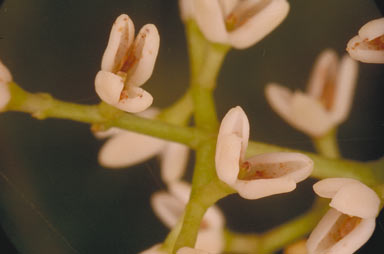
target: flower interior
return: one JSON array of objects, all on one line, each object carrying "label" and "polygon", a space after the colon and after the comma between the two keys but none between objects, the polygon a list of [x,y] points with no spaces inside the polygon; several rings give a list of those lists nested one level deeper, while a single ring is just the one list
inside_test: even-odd
[{"label": "flower interior", "polygon": [[359,217],[351,216],[344,214],[343,214],[339,216],[339,217],[328,233],[327,233],[325,238],[319,243],[318,248],[319,252],[320,250],[324,251],[329,249],[338,242],[351,232],[358,226],[362,219]]},{"label": "flower interior", "polygon": [[248,161],[246,161],[240,165],[240,170],[238,175],[238,179],[241,180],[267,179],[278,178],[288,174],[301,168],[303,168],[303,162],[292,161],[281,163],[254,163],[253,165]]}]

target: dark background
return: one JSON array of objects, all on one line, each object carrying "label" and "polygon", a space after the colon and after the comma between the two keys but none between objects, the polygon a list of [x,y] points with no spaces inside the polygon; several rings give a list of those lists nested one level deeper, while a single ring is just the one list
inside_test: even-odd
[{"label": "dark background", "polygon": [[[95,139],[89,130],[89,125],[64,120],[48,119],[42,122],[22,113],[2,113],[0,118],[0,219],[2,227],[0,253],[16,253],[14,246],[22,253],[136,253],[164,239],[167,230],[154,216],[149,205],[150,194],[165,187],[159,177],[156,158],[134,168],[117,171],[102,168],[97,162],[97,153],[103,142]],[[134,20],[137,32],[145,23],[154,23],[158,27],[161,38],[160,50],[154,73],[144,88],[154,96],[154,105],[160,107],[167,106],[185,91],[188,80],[187,56],[183,27],[178,15],[177,1],[163,0],[110,1],[106,0],[83,1],[79,0],[5,0],[0,9],[0,58],[11,70],[15,81],[28,91],[50,93],[60,99],[87,104],[97,103],[99,99],[94,91],[94,77],[100,67],[101,57],[105,48],[112,23],[119,14],[126,13]],[[325,48],[333,48],[340,54],[344,54],[347,41],[368,21],[381,16],[373,0],[330,0],[318,1],[298,0],[291,2],[291,11],[282,25],[257,45],[247,50],[230,52],[220,73],[219,86],[215,94],[220,119],[230,107],[241,104],[251,121],[251,137],[256,140],[306,150],[313,150],[309,139],[286,124],[270,109],[264,97],[264,85],[271,81],[279,82],[294,89],[304,89],[314,59]],[[343,155],[348,158],[365,161],[377,159],[384,154],[384,65],[360,64],[358,85],[350,118],[340,127],[339,140]],[[245,232],[260,232],[289,219],[310,207],[313,196],[311,188],[313,179],[300,184],[293,193],[252,201],[242,200],[235,195],[219,202],[226,216],[229,229]],[[374,237],[359,253],[380,253],[384,250],[383,215],[379,219]]]}]

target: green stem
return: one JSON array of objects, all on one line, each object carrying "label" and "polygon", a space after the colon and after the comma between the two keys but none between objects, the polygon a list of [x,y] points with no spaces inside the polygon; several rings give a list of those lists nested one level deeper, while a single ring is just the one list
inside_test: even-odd
[{"label": "green stem", "polygon": [[219,180],[216,175],[215,170],[214,156],[215,152],[215,140],[212,140],[203,144],[197,150],[195,167],[192,184],[192,190],[190,200],[186,207],[183,223],[180,233],[173,250],[175,252],[180,248],[184,246],[193,247],[195,243],[202,219],[207,209],[220,199],[235,192],[234,190],[224,183]]},{"label": "green stem", "polygon": [[196,126],[208,130],[216,131],[218,127],[218,123],[216,113],[214,101],[212,93],[216,86],[216,82],[218,74],[227,53],[230,48],[228,45],[216,44],[210,42],[206,40],[193,20],[191,20],[186,23],[186,30],[190,59],[191,81],[192,95],[194,104],[195,114],[194,114]]},{"label": "green stem", "polygon": [[335,129],[330,130],[327,134],[321,137],[316,137],[312,138],[312,141],[318,153],[326,157],[331,158],[339,158],[341,157],[337,141],[337,128],[333,128]]},{"label": "green stem", "polygon": [[82,105],[60,101],[46,94],[32,94],[23,90],[14,83],[10,83],[9,85],[12,96],[10,102],[7,106],[7,110],[29,113],[33,116],[39,119],[44,119],[48,117],[73,120],[75,121],[89,123],[101,126],[111,127],[112,126],[137,132],[172,141],[182,143],[195,149],[201,141],[206,140],[209,136],[204,132],[195,128],[178,126],[161,121],[148,119],[125,113],[103,103],[99,105]]},{"label": "green stem", "polygon": [[193,102],[191,92],[188,90],[181,98],[172,105],[169,107],[165,109],[159,114],[158,119],[164,120],[165,122],[174,124],[178,124],[183,126],[187,125],[193,112]]}]

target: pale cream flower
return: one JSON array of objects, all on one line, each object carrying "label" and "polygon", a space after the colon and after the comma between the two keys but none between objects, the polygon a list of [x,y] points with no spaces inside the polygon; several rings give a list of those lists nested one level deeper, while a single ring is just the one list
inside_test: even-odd
[{"label": "pale cream flower", "polygon": [[245,154],[248,143],[249,133],[249,124],[248,119],[241,107],[237,106],[229,111],[225,116],[221,123],[217,141],[215,158],[216,166],[216,170],[218,178],[233,188],[244,198],[249,199],[256,199],[276,194],[290,192],[296,188],[296,183],[304,180],[311,174],[313,167],[313,161],[305,155],[298,153],[286,153],[282,152],[257,155],[246,160]]},{"label": "pale cream flower", "polygon": [[8,104],[11,98],[11,95],[8,87],[8,83],[12,81],[12,76],[10,72],[6,66],[0,61],[0,112],[4,110]]},{"label": "pale cream flower", "polygon": [[352,38],[348,43],[346,49],[351,57],[356,60],[367,63],[384,63],[384,17],[382,18],[376,19],[369,22],[362,26],[358,33],[358,35]]},{"label": "pale cream flower", "polygon": [[[182,215],[186,205],[188,203],[190,192],[190,186],[183,182],[176,182],[168,185],[169,189],[169,192],[161,191],[153,194],[151,198],[151,205],[155,213],[166,226],[170,228],[174,227]],[[224,224],[224,217],[220,210],[215,206],[213,206],[208,209],[203,218],[196,242],[195,247],[199,249],[205,250],[216,254],[220,253],[224,246],[223,232]]]},{"label": "pale cream flower", "polygon": [[346,120],[350,111],[357,77],[358,67],[356,62],[347,55],[344,56],[339,63],[336,53],[332,50],[327,49],[321,53],[315,63],[308,85],[306,93],[298,91],[292,92],[288,89],[277,84],[271,83],[266,86],[266,97],[273,110],[277,112],[281,117],[293,127],[303,132],[312,137],[319,137],[327,134],[330,130]]},{"label": "pale cream flower", "polygon": [[180,248],[176,253],[177,254],[211,254],[211,253],[201,250],[188,247],[182,247],[184,248]]},{"label": "pale cream flower", "polygon": [[289,3],[285,0],[193,0],[179,0],[182,20],[194,19],[202,32],[207,39],[216,43],[229,44],[236,48],[241,49],[249,47],[253,45],[262,39],[271,32],[284,20],[288,13],[289,9]]},{"label": "pale cream flower", "polygon": [[151,105],[153,100],[152,96],[140,87],[149,79],[152,74],[159,47],[160,38],[156,27],[152,24],[145,25],[139,32],[135,39],[134,25],[128,15],[122,14],[116,20],[112,27],[108,44],[102,59],[101,69],[96,76],[95,81],[95,88],[98,95],[103,101],[124,111],[134,113],[143,111]]},{"label": "pale cream flower", "polygon": [[313,187],[315,191],[319,196],[327,198],[332,198],[330,205],[332,207],[320,221],[311,234],[307,242],[308,254],[352,254],[357,250],[369,239],[373,232],[375,227],[375,218],[379,212],[380,200],[376,193],[371,189],[357,180],[346,178],[329,178],[318,182]]},{"label": "pale cream flower", "polygon": [[[188,160],[188,156],[189,150],[187,146],[178,143],[167,141],[149,136],[117,128],[111,128],[106,131],[95,132],[95,135],[99,138],[103,138],[110,137],[101,148],[98,160],[101,165],[110,168],[117,168],[128,167],[145,161],[157,155],[160,157],[160,161],[161,175],[164,182],[168,183],[179,180],[182,176],[185,170]],[[138,114],[140,116],[148,118],[154,118],[158,114],[158,110],[154,108],[150,108]]]}]

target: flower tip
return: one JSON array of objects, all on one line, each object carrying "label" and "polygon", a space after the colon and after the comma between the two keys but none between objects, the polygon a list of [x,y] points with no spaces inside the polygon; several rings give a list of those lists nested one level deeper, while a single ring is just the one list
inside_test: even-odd
[{"label": "flower tip", "polygon": [[12,82],[12,76],[10,72],[6,66],[0,61],[0,111],[6,110],[5,109],[9,102],[11,98],[11,94],[9,90],[8,84],[11,80]]},{"label": "flower tip", "polygon": [[371,21],[365,24],[359,31],[358,35],[352,38],[347,44],[346,50],[353,59],[366,63],[384,63],[384,18],[380,18]]}]

